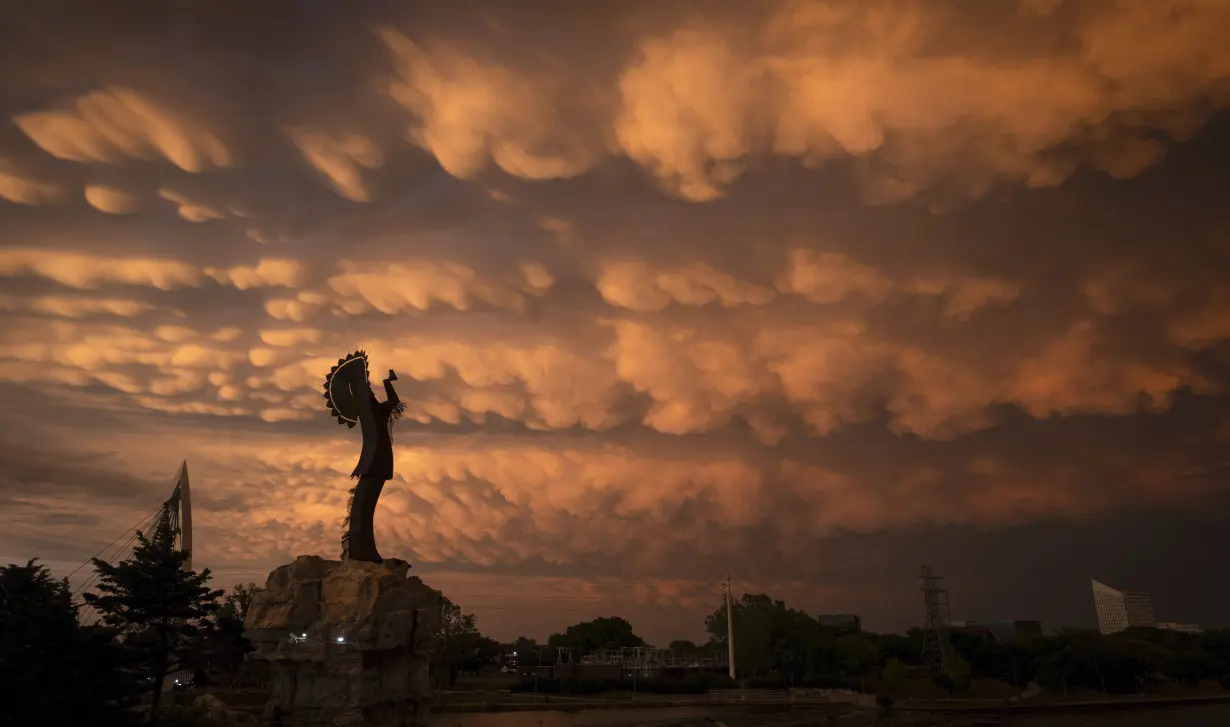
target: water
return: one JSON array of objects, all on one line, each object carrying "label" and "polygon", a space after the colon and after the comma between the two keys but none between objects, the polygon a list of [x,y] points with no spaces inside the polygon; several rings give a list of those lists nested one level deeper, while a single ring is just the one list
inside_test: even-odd
[{"label": "water", "polygon": [[1149,709],[1067,714],[1043,715],[1008,718],[999,723],[1004,727],[1222,727],[1230,725],[1230,705],[1220,704],[1203,706]]},{"label": "water", "polygon": [[1230,705],[1217,705],[1024,716],[963,716],[919,715],[914,719],[904,719],[902,714],[891,721],[877,720],[872,712],[859,713],[826,724],[819,716],[814,722],[808,722],[809,714],[785,712],[773,714],[741,708],[697,707],[649,708],[644,709],[520,712],[480,714],[436,714],[431,719],[432,727],[660,727],[695,721],[703,724],[708,717],[732,727],[806,727],[810,724],[843,727],[863,727],[888,724],[921,727],[1083,727],[1230,727]]},{"label": "water", "polygon": [[715,707],[672,707],[667,708],[582,710],[574,712],[550,711],[458,714],[438,714],[431,717],[431,727],[634,727],[692,720],[702,720],[708,716],[720,719],[723,714],[729,714],[729,710]]}]

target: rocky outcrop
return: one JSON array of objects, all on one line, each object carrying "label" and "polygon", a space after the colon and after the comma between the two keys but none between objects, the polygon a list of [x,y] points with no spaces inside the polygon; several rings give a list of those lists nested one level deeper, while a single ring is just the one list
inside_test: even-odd
[{"label": "rocky outcrop", "polygon": [[255,596],[245,620],[246,635],[255,648],[249,658],[268,662],[272,681],[265,715],[286,725],[361,725],[365,727],[410,727],[426,724],[432,694],[429,667],[440,617],[441,594],[408,575],[409,564],[392,558],[380,564],[354,561],[331,561],[315,556],[300,556],[292,563],[277,568],[269,575],[265,589]]}]

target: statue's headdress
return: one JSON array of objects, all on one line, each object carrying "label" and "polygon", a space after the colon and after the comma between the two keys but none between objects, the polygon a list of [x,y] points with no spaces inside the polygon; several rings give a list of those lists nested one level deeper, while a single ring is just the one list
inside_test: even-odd
[{"label": "statue's headdress", "polygon": [[360,390],[352,390],[350,383],[354,381],[370,382],[368,358],[366,352],[359,350],[340,359],[325,377],[323,397],[331,414],[337,418],[338,423],[352,428],[358,423],[360,408],[360,404],[356,397],[362,395],[369,395],[370,385]]}]

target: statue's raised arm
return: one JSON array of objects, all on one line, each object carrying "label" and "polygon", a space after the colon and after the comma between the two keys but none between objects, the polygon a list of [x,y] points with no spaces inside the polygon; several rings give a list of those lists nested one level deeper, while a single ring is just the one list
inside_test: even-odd
[{"label": "statue's raised arm", "polygon": [[392,382],[397,380],[396,372],[390,369],[388,377],[383,382],[386,395],[386,404],[390,407],[397,407],[401,402],[395,389]]}]

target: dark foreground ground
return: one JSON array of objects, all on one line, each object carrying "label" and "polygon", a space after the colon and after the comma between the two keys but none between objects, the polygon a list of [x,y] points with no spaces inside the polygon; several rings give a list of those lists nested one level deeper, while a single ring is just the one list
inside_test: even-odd
[{"label": "dark foreground ground", "polygon": [[876,710],[833,707],[820,708],[686,707],[616,710],[587,710],[575,712],[510,712],[494,714],[439,714],[432,717],[432,727],[716,727],[874,727],[897,725],[904,727],[1227,727],[1230,723],[1230,703],[1193,706],[1148,706],[1119,704],[1097,711],[1089,710],[1040,714],[967,714],[906,711],[895,710],[887,715]]}]

